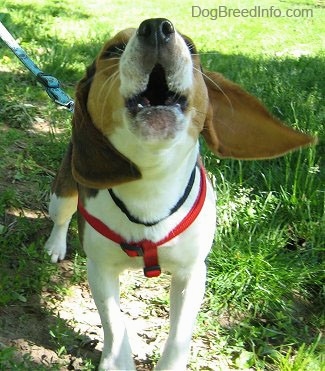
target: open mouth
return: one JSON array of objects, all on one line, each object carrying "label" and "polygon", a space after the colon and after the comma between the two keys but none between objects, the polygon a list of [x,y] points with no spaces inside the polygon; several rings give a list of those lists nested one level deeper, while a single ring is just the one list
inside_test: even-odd
[{"label": "open mouth", "polygon": [[156,64],[149,76],[149,81],[146,90],[141,93],[134,96],[126,100],[125,105],[129,111],[131,115],[135,116],[137,114],[146,107],[163,106],[167,107],[169,106],[173,106],[180,109],[183,113],[186,109],[188,104],[186,97],[178,93],[169,90],[165,76],[165,72],[163,67],[159,64]]}]

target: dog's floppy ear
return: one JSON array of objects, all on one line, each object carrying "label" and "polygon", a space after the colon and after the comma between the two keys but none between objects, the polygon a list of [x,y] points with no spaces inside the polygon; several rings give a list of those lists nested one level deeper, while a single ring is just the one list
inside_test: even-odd
[{"label": "dog's floppy ear", "polygon": [[116,150],[105,136],[95,127],[87,110],[87,100],[92,78],[95,72],[95,62],[87,70],[86,76],[80,81],[77,87],[75,107],[74,115],[72,121],[72,172],[74,177],[77,182],[87,187],[101,189],[111,187],[115,185],[141,178],[140,170],[134,164]]},{"label": "dog's floppy ear", "polygon": [[222,157],[227,157],[239,159],[263,159],[276,157],[284,154],[299,147],[308,145],[315,142],[314,138],[310,136],[296,131],[282,124],[279,120],[275,119],[257,99],[247,93],[237,85],[227,80],[220,74],[214,72],[204,71],[204,79],[208,90],[209,100],[209,108],[208,113],[202,134],[211,150],[216,154]]}]

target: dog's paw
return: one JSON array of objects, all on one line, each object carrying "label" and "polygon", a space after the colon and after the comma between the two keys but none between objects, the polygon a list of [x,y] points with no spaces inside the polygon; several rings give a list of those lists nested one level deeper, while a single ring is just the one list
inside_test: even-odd
[{"label": "dog's paw", "polygon": [[64,260],[66,253],[66,235],[61,233],[55,228],[53,228],[52,232],[44,247],[48,254],[50,255],[52,263],[56,263],[60,260]]},{"label": "dog's paw", "polygon": [[104,360],[103,362],[102,360],[98,368],[98,371],[102,371],[119,370],[123,370],[132,371],[136,370],[135,365],[133,362],[133,361],[126,364],[125,362],[118,362],[111,360]]},{"label": "dog's paw", "polygon": [[56,243],[53,243],[50,238],[46,243],[45,245],[45,249],[50,256],[51,257],[51,261],[52,263],[56,263],[60,260],[62,260],[65,258],[66,252],[66,245],[60,245]]},{"label": "dog's paw", "polygon": [[102,355],[101,360],[98,369],[98,371],[119,370],[124,370],[131,371],[136,370],[135,364],[133,360],[133,358],[130,352],[125,352],[125,348],[123,352],[122,350],[120,355],[113,355],[111,354],[106,356],[104,352]]},{"label": "dog's paw", "polygon": [[157,364],[154,369],[154,371],[167,371],[165,370],[174,371],[186,371],[187,369],[187,353],[186,349],[181,349],[176,345],[175,344],[174,349],[167,348],[163,353]]},{"label": "dog's paw", "polygon": [[64,247],[65,248],[54,246],[49,245],[51,244],[47,244],[46,243],[45,248],[47,252],[49,256],[50,255],[52,264],[53,263],[57,263],[59,261],[64,259],[65,257],[66,252],[66,248]]}]

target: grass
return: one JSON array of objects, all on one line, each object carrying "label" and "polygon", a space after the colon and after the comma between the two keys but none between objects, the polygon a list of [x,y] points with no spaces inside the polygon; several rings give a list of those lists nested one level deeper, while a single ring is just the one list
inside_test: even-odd
[{"label": "grass", "polygon": [[[190,0],[176,6],[171,1],[135,1],[133,7],[120,0],[111,3],[77,1],[5,0],[0,7],[0,18],[42,69],[60,79],[65,90],[72,95],[74,86],[106,38],[125,26],[137,26],[144,18],[162,16],[172,19],[181,31],[193,38],[202,54],[202,63],[207,68],[219,71],[260,98],[277,117],[298,129],[316,134],[320,141],[318,146],[293,153],[283,158],[270,161],[244,162],[216,159],[203,147],[205,165],[215,178],[218,197],[218,226],[214,246],[209,258],[207,295],[198,320],[197,337],[208,333],[209,349],[225,359],[229,369],[241,369],[296,371],[325,369],[320,332],[324,327],[324,277],[323,264],[325,233],[324,202],[324,73],[325,61],[322,41],[324,12],[321,1],[298,1],[275,2],[274,6],[283,9],[313,9],[313,18],[221,18],[217,20],[202,17],[192,18]],[[63,296],[70,283],[81,282],[85,259],[74,249],[70,256],[74,263],[75,273],[70,281],[52,280],[58,268],[50,264],[41,249],[51,224],[45,217],[50,185],[63,153],[69,136],[70,114],[55,107],[33,78],[4,46],[0,44],[0,159],[0,303],[3,307],[26,302],[31,295],[39,294],[47,286]],[[14,358],[11,348],[0,348],[0,363],[11,369],[30,369],[28,356],[19,361]],[[252,1],[232,1],[232,7],[251,8],[257,4]],[[77,247],[75,224],[71,230],[70,245]],[[214,1],[206,1],[204,7],[210,9],[217,7]],[[58,323],[52,332],[54,343],[58,338]],[[58,353],[64,352],[61,341],[57,340]],[[261,0],[258,5],[268,8],[269,2]]]}]

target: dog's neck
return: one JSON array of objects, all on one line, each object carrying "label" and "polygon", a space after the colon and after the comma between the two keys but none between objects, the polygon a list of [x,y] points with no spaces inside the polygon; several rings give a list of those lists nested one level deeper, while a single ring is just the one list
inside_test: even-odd
[{"label": "dog's neck", "polygon": [[[130,213],[141,220],[150,221],[159,219],[165,217],[176,204],[183,195],[197,161],[199,153],[198,143],[187,152],[181,153],[175,148],[158,151],[155,153],[143,151],[142,164],[135,161],[141,172],[142,178],[139,180],[123,184],[113,188],[114,192],[123,202],[127,207]],[[193,193],[198,193],[194,186]]]}]

